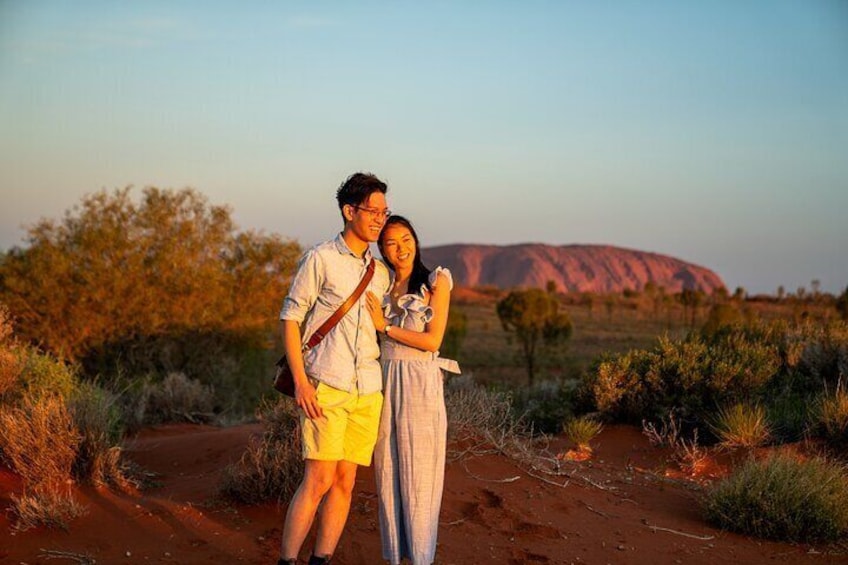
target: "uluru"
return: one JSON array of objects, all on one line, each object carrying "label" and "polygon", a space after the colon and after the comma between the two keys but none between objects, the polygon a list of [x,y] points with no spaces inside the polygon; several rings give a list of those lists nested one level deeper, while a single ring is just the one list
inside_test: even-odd
[{"label": "uluru", "polygon": [[686,289],[710,292],[725,285],[722,279],[710,269],[662,254],[607,245],[576,244],[559,246],[535,243],[502,245],[453,244],[422,249],[422,259],[429,267],[442,266],[450,269],[458,285],[469,287],[480,286],[494,286],[504,289],[519,287],[544,287],[552,280],[560,291],[604,293],[643,289],[649,281],[673,294]]}]

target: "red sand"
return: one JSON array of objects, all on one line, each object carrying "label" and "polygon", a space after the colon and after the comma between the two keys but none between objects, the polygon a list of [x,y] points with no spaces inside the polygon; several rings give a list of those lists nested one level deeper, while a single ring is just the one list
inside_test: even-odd
[{"label": "red sand", "polygon": [[[848,563],[848,548],[843,546],[817,547],[764,541],[720,531],[707,525],[699,515],[696,487],[668,470],[667,453],[651,447],[638,429],[609,426],[594,443],[594,455],[590,461],[563,463],[563,468],[585,476],[604,489],[573,479],[565,488],[531,477],[501,455],[467,456],[448,465],[437,564],[495,563],[585,563],[682,564],[699,563]],[[172,425],[149,429],[127,443],[126,454],[145,469],[158,474],[157,485],[137,494],[88,487],[79,489],[78,497],[88,508],[88,514],[71,522],[69,532],[40,528],[14,534],[5,515],[0,516],[0,563],[35,565],[43,563],[179,563],[184,564],[275,563],[285,508],[273,504],[251,507],[236,507],[212,502],[221,469],[239,458],[250,436],[262,432],[258,424],[226,428],[189,425]],[[372,470],[363,468],[359,474],[349,521],[333,562],[339,564],[382,564],[376,512],[376,497]],[[19,492],[20,484],[10,472],[0,469],[0,505],[8,508],[10,492]],[[50,552],[68,552],[70,558],[51,557]],[[568,446],[560,440],[554,447],[565,451]],[[546,477],[564,483],[565,477]],[[714,464],[711,472],[722,472]]]}]

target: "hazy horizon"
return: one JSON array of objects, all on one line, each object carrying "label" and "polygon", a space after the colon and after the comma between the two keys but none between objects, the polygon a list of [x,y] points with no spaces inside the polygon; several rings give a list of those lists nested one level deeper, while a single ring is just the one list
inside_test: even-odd
[{"label": "hazy horizon", "polygon": [[283,234],[307,246],[331,237],[341,227],[333,191],[350,172],[372,171],[390,184],[389,207],[415,222],[424,247],[461,243],[506,245],[522,243],[611,245],[668,255],[715,271],[731,290],[740,285],[752,293],[792,292],[817,278],[823,291],[840,293],[848,283],[848,31],[848,3],[838,0],[689,3],[653,2],[396,3],[287,3],[163,2],[0,2],[0,220],[0,250],[22,244],[24,229],[42,217],[59,219],[87,193],[129,186],[194,187],[216,204],[230,204],[239,227]]}]

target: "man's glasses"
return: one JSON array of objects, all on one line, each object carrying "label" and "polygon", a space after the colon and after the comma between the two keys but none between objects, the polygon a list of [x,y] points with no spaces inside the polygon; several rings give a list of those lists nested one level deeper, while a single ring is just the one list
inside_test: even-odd
[{"label": "man's glasses", "polygon": [[352,205],[353,207],[366,213],[372,218],[377,219],[377,218],[385,220],[392,215],[391,210],[387,209],[379,209],[373,208],[363,207],[356,205]]}]

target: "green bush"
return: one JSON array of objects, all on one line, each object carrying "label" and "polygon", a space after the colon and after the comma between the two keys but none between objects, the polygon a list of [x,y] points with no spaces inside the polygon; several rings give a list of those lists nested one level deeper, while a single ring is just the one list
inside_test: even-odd
[{"label": "green bush", "polygon": [[555,434],[562,431],[562,423],[573,417],[574,391],[575,387],[567,382],[562,382],[547,380],[538,382],[530,387],[522,387],[512,391],[511,397],[512,409],[516,419],[520,419],[536,433]]},{"label": "green bush", "polygon": [[15,363],[18,368],[18,380],[4,395],[5,403],[19,403],[25,396],[35,400],[48,396],[58,396],[68,400],[74,392],[77,382],[76,373],[72,368],[46,354],[42,353],[35,348],[22,346],[15,349],[12,353],[17,357]]},{"label": "green bush", "polygon": [[682,340],[677,341],[662,337],[652,350],[638,350],[600,361],[588,382],[597,409],[616,419],[637,423],[644,419],[655,422],[673,410],[684,420],[693,423],[704,423],[718,405],[749,400],[754,397],[776,373],[780,364],[778,351],[773,345],[748,339],[742,331],[718,332],[708,340],[694,333]]},{"label": "green bush", "polygon": [[704,498],[704,510],[709,521],[724,529],[765,538],[796,542],[832,541],[848,534],[848,480],[843,466],[817,458],[801,462],[789,454],[775,454],[762,461],[749,460],[730,476],[711,489]]}]

